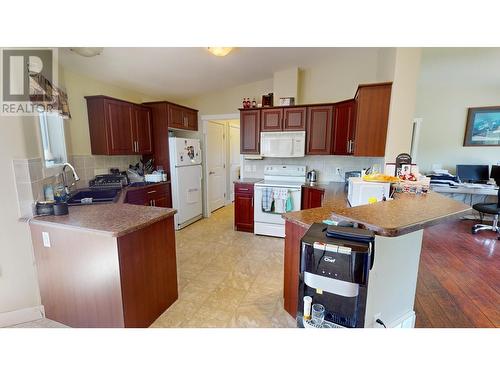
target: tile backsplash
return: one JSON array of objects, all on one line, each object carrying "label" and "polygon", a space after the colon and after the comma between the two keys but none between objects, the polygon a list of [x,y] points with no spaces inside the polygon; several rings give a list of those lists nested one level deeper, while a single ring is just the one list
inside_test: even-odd
[{"label": "tile backsplash", "polygon": [[[261,160],[257,160],[243,159],[241,169],[241,177],[256,178],[262,178],[264,174],[264,167],[267,165],[278,165],[282,164],[295,165],[306,165],[308,170],[315,169],[318,173],[319,182],[340,182],[344,181],[344,173],[348,171],[355,171],[370,167],[376,163],[383,171],[384,162],[384,158],[379,158],[343,156],[306,156],[301,158],[265,158]],[[342,168],[341,176],[336,172],[336,168]]]},{"label": "tile backsplash", "polygon": [[[22,218],[28,218],[33,216],[34,208],[34,203],[39,200],[44,200],[44,186],[50,184],[54,185],[60,182],[61,176],[53,176],[45,177],[41,158],[34,158],[30,159],[13,159],[13,169],[15,177],[18,198],[19,210],[19,216]],[[75,168],[80,178],[76,185],[78,189],[88,187],[89,181],[97,174],[109,173],[109,168],[117,168],[121,170],[126,170],[130,164],[135,164],[139,162],[140,156],[114,156],[74,155],[69,157],[69,161]],[[72,181],[72,177],[68,175],[68,181]]]}]

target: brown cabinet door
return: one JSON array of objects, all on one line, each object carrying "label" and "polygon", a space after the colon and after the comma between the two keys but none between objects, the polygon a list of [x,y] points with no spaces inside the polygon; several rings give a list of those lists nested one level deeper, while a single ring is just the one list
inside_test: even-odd
[{"label": "brown cabinet door", "polygon": [[306,154],[311,155],[329,155],[331,152],[332,130],[332,118],[333,106],[318,106],[316,107],[309,107],[307,117],[307,141]]},{"label": "brown cabinet door", "polygon": [[286,131],[306,131],[306,121],[307,107],[301,107],[299,108],[283,108],[284,117],[283,130]]},{"label": "brown cabinet door", "polygon": [[197,131],[198,129],[198,115],[197,111],[196,111],[185,109],[184,112],[184,119],[186,126],[187,130]]},{"label": "brown cabinet door", "polygon": [[387,84],[378,84],[361,86],[357,92],[355,109],[356,113],[355,118],[354,151],[353,152],[355,156],[361,156],[380,157],[385,156],[385,151],[387,132],[389,112],[391,92],[391,83]]},{"label": "brown cabinet door", "polygon": [[302,189],[302,209],[308,209],[320,207],[322,206],[322,203],[324,194],[324,190],[315,188],[310,188],[306,187]]},{"label": "brown cabinet door", "polygon": [[173,128],[184,129],[186,128],[186,122],[183,109],[184,108],[169,104],[168,107],[168,122],[169,122],[168,126]]},{"label": "brown cabinet door", "polygon": [[253,232],[254,228],[254,203],[253,194],[247,194],[235,193],[235,204],[234,208],[235,222],[235,226],[236,230],[240,231]]},{"label": "brown cabinet door", "polygon": [[150,109],[146,107],[134,106],[135,136],[135,143],[134,147],[137,154],[150,154],[153,152],[152,139],[152,134],[151,113]]},{"label": "brown cabinet door", "polygon": [[261,109],[261,131],[265,132],[282,131],[283,110],[281,109]]},{"label": "brown cabinet door", "polygon": [[126,203],[137,205],[149,205],[149,201],[146,197],[145,190],[143,189],[137,189],[139,190],[134,190],[127,192],[126,201]]},{"label": "brown cabinet door", "polygon": [[347,102],[341,103],[334,106],[333,118],[333,154],[338,155],[348,155],[352,154],[353,148],[354,113],[355,101],[352,100]]},{"label": "brown cabinet door", "polygon": [[240,154],[259,154],[260,150],[260,110],[248,110],[240,112]]},{"label": "brown cabinet door", "polygon": [[132,117],[132,105],[129,103],[119,101],[105,100],[105,110],[107,118],[109,154],[114,155],[127,155],[134,154],[133,122]]}]

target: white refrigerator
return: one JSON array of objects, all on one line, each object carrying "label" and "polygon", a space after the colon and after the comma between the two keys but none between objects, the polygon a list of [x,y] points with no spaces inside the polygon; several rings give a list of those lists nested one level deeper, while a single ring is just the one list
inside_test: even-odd
[{"label": "white refrigerator", "polygon": [[169,142],[170,163],[172,190],[173,208],[178,209],[174,217],[175,225],[175,229],[178,230],[202,218],[202,157],[199,139],[193,139],[170,137]]}]

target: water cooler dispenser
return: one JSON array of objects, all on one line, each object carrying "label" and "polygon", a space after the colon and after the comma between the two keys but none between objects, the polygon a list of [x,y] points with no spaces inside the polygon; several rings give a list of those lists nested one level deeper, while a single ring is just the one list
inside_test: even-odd
[{"label": "water cooler dispenser", "polygon": [[299,284],[299,296],[297,314],[297,323],[299,327],[310,326],[310,321],[303,320],[304,306],[304,296],[311,296],[313,304],[322,304],[325,308],[324,322],[326,326],[356,328],[364,327],[369,272],[373,265],[374,255],[374,235],[372,231],[352,227],[330,226],[315,222],[301,240],[301,250]]}]

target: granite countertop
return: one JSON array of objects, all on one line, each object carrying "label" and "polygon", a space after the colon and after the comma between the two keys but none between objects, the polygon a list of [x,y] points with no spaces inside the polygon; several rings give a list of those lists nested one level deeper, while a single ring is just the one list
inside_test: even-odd
[{"label": "granite countertop", "polygon": [[254,184],[263,180],[262,178],[241,178],[243,179],[238,179],[232,182],[235,183],[250,184]]},{"label": "granite countertop", "polygon": [[313,186],[305,185],[304,186],[324,189],[325,193],[323,207],[287,213],[283,215],[285,219],[307,228],[312,224],[327,219],[352,221],[358,223],[362,227],[375,231],[378,235],[390,237],[398,236],[422,229],[448,219],[458,218],[472,209],[468,205],[445,197],[432,191],[425,195],[397,194],[393,200],[355,207],[350,207],[347,198],[347,193],[344,183],[331,183],[329,184],[318,184]]},{"label": "granite countertop", "polygon": [[[89,231],[114,237],[119,237],[143,228],[163,219],[174,215],[177,211],[171,208],[166,208],[136,205],[124,203],[127,191],[140,189],[144,187],[123,188],[116,203],[86,205],[69,207],[69,215],[59,216],[41,216],[35,217],[29,220],[30,224],[50,225],[51,226],[64,227],[69,229]],[[146,186],[147,187],[156,185],[151,184]],[[158,184],[165,184],[165,182]]]}]

